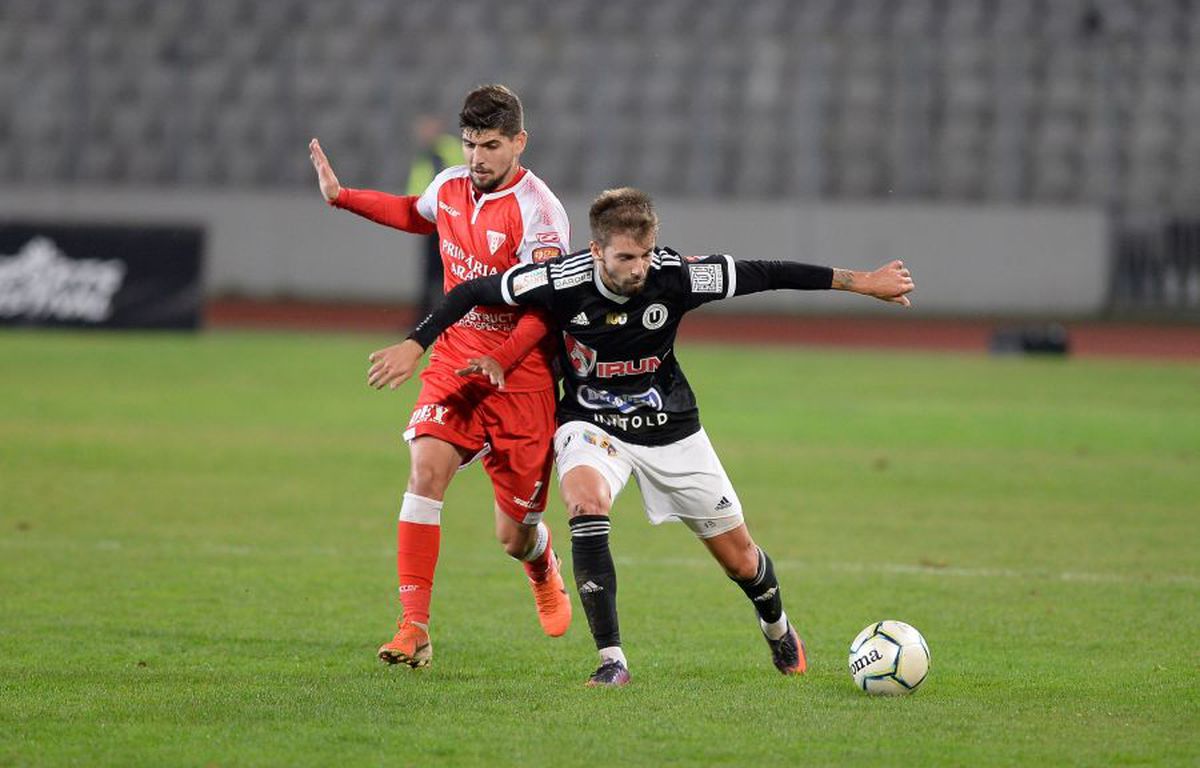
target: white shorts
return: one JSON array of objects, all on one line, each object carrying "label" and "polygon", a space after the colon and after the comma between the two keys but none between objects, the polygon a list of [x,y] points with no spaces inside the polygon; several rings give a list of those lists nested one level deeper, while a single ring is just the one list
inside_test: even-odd
[{"label": "white shorts", "polygon": [[561,481],[568,471],[581,465],[595,468],[608,481],[612,499],[616,498],[632,474],[636,477],[648,519],[654,525],[673,520],[683,521],[699,538],[708,538],[730,531],[743,523],[741,504],[704,430],[676,442],[660,446],[644,446],[624,442],[595,425],[580,421],[570,421],[557,428],[554,439],[557,473]]}]

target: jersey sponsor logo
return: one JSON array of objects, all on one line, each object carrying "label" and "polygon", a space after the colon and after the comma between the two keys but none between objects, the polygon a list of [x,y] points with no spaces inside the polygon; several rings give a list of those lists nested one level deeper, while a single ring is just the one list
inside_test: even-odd
[{"label": "jersey sponsor logo", "polygon": [[499,270],[495,267],[472,260],[469,264],[457,263],[451,263],[449,266],[452,274],[464,282],[480,277],[484,277],[498,274]]},{"label": "jersey sponsor logo", "polygon": [[448,407],[438,404],[428,404],[420,407],[413,411],[409,424],[410,427],[423,422],[431,422],[442,425],[445,424],[445,417],[449,410]]},{"label": "jersey sponsor logo", "polygon": [[643,313],[643,324],[646,329],[651,330],[656,330],[662,327],[666,322],[668,315],[668,310],[663,304],[655,303],[648,306]]},{"label": "jersey sponsor logo", "polygon": [[460,260],[467,260],[467,253],[459,246],[455,243],[447,239],[443,238],[440,242],[443,254],[453,259]]},{"label": "jersey sponsor logo", "polygon": [[549,279],[548,274],[545,269],[536,269],[515,275],[512,281],[512,297],[519,296],[529,291],[547,284]]},{"label": "jersey sponsor logo", "polygon": [[657,389],[651,388],[641,393],[629,394],[619,394],[586,385],[581,385],[577,393],[577,400],[582,406],[594,410],[612,409],[624,413],[628,413],[645,408],[653,410],[661,410],[663,406],[663,398]]},{"label": "jersey sponsor logo", "polygon": [[581,311],[571,319],[570,324],[580,326],[586,326],[590,324],[589,318],[585,312]]},{"label": "jersey sponsor logo", "polygon": [[463,281],[498,274],[500,270],[493,266],[479,261],[473,254],[466,252],[461,246],[443,238],[440,243],[446,266],[448,272]]},{"label": "jersey sponsor logo", "polygon": [[532,259],[535,263],[542,263],[557,258],[562,255],[562,250],[555,246],[536,247],[531,253]]},{"label": "jersey sponsor logo", "polygon": [[623,312],[610,312],[606,314],[606,325],[613,325],[622,326],[626,324],[627,320],[627,314]]},{"label": "jersey sponsor logo", "polygon": [[438,207],[452,217],[458,217],[462,213],[442,200],[438,202]]},{"label": "jersey sponsor logo", "polygon": [[491,313],[481,312],[477,309],[473,309],[455,324],[456,327],[466,327],[482,331],[510,333],[515,326],[516,322],[516,314],[512,312]]},{"label": "jersey sponsor logo", "polygon": [[596,364],[597,356],[595,350],[580,342],[571,335],[563,332],[564,344],[568,359],[576,376],[583,379],[590,374]]},{"label": "jersey sponsor logo", "polygon": [[505,233],[499,232],[492,230],[486,230],[486,235],[490,254],[495,254],[496,252],[504,242],[506,238]]},{"label": "jersey sponsor logo", "polygon": [[724,293],[723,276],[719,264],[704,264],[694,263],[689,268],[692,289],[693,293]]},{"label": "jersey sponsor logo", "polygon": [[547,245],[556,245],[560,243],[560,238],[559,233],[551,231],[552,232],[541,232],[536,235],[536,240],[540,243]]},{"label": "jersey sponsor logo", "polygon": [[657,355],[634,361],[630,360],[626,361],[599,362],[595,363],[595,375],[599,378],[608,378],[639,375],[656,372],[661,365],[661,360]]},{"label": "jersey sponsor logo", "polygon": [[555,278],[553,281],[555,290],[561,290],[566,289],[588,281],[592,279],[592,273],[588,271],[573,274],[560,278]]},{"label": "jersey sponsor logo", "polygon": [[659,411],[655,413],[643,415],[624,415],[600,413],[595,413],[592,417],[594,421],[602,426],[619,429],[623,431],[642,431],[659,428],[667,424],[669,417],[666,412]]}]

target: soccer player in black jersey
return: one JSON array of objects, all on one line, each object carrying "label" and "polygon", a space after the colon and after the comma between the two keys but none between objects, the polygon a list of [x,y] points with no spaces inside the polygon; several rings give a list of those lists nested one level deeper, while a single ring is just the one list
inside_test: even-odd
[{"label": "soccer player in black jersey", "polygon": [[[474,305],[531,305],[545,308],[561,332],[563,383],[555,442],[557,470],[570,521],[575,582],[602,662],[587,684],[613,687],[629,682],[628,664],[621,646],[616,603],[617,579],[609,545],[609,509],[631,474],[636,477],[650,522],[683,520],[752,602],[777,669],[784,674],[802,674],[807,666],[803,644],[785,613],[771,559],[754,543],[744,522],[740,502],[700,423],[696,399],[673,353],[677,328],[683,314],[708,302],[772,289],[847,290],[907,306],[914,286],[909,270],[897,260],[869,273],[783,261],[736,260],[727,255],[686,258],[656,243],[658,220],[648,195],[626,187],[602,193],[590,207],[591,249],[546,263],[514,266],[503,274],[462,283],[403,343],[375,353],[367,378],[372,387],[396,386],[411,376],[426,347]],[[503,370],[491,357],[473,359],[461,374],[482,373],[503,387]]]}]

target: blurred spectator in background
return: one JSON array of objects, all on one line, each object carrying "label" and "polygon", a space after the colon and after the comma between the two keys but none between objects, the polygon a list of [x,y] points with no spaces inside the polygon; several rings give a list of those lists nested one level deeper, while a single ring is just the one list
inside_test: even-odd
[{"label": "blurred spectator in background", "polygon": [[[413,160],[407,183],[407,195],[421,195],[432,182],[435,176],[445,168],[463,163],[461,139],[446,132],[444,120],[432,114],[422,114],[413,122],[413,133],[419,152]],[[417,304],[418,318],[425,317],[442,298],[444,277],[437,233],[425,237],[422,260],[422,283]]]}]

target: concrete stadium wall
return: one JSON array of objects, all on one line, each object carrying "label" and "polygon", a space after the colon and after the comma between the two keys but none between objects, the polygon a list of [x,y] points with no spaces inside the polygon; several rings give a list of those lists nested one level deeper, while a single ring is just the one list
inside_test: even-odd
[{"label": "concrete stadium wall", "polygon": [[[660,242],[687,254],[728,253],[745,258],[780,258],[866,269],[899,257],[912,268],[919,287],[913,302],[923,313],[960,314],[1087,316],[1102,310],[1109,275],[1107,218],[1097,210],[900,204],[722,203],[659,199],[662,228]],[[0,188],[0,220],[141,223],[196,223],[207,230],[205,288],[208,295],[407,302],[416,296],[419,277],[418,240],[324,205],[313,186],[312,194],[66,188],[24,189]],[[858,312],[888,310],[887,305],[838,294],[782,292],[742,298],[717,305],[724,311]],[[587,245],[587,200],[565,200],[573,224],[572,245],[577,248]]]}]

